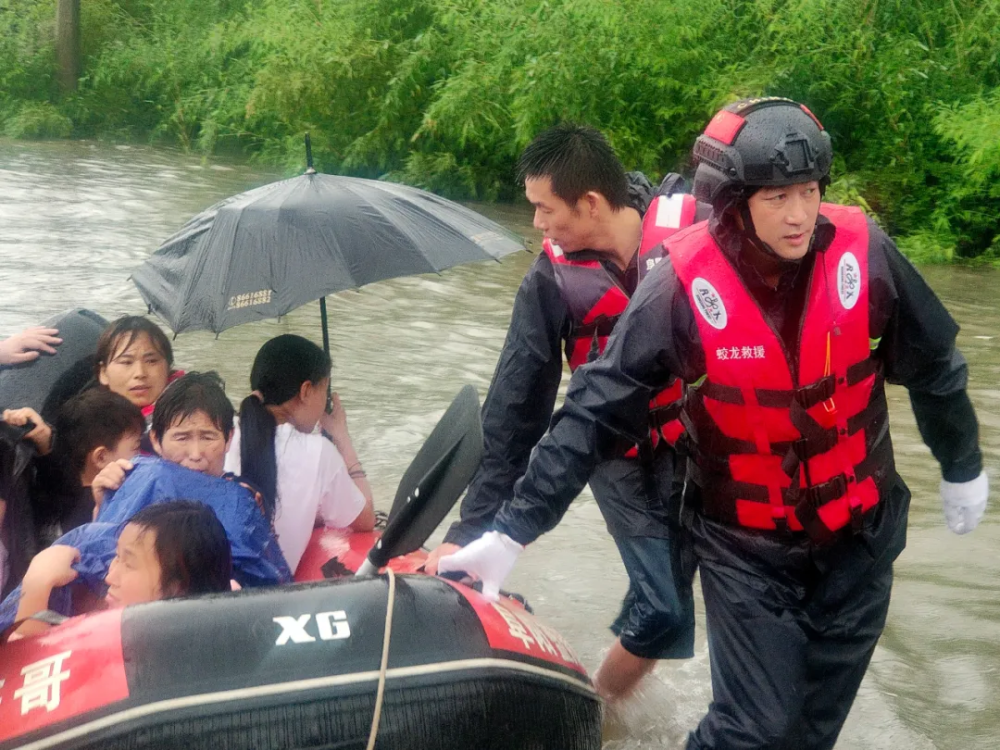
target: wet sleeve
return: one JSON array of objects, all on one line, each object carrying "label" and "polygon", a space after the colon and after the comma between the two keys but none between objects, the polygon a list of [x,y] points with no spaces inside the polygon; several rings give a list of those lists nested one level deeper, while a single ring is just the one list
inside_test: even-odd
[{"label": "wet sleeve", "polygon": [[464,545],[492,529],[497,510],[513,495],[515,483],[524,473],[532,450],[549,426],[562,374],[562,341],[568,315],[547,256],[540,255],[526,275],[515,298],[510,326],[482,411],[484,435],[484,457],[461,505],[460,520],[449,529],[444,541]]},{"label": "wet sleeve", "polygon": [[973,480],[982,469],[982,458],[979,447],[977,418],[967,392],[968,367],[955,342],[959,327],[916,269],[899,251],[891,240],[873,224],[869,224],[872,237],[870,277],[871,281],[871,337],[880,340],[876,351],[883,363],[886,381],[907,387],[920,434],[941,466],[943,478],[953,483]]},{"label": "wet sleeve", "polygon": [[36,470],[36,489],[31,498],[31,506],[35,516],[35,522],[40,527],[58,522],[64,514],[72,509],[62,507],[61,503],[70,496],[63,485],[67,484],[66,475],[54,453],[50,453],[43,456],[36,455],[32,460]]},{"label": "wet sleeve", "polygon": [[513,498],[496,514],[495,527],[520,543],[527,544],[554,527],[586,483],[598,462],[618,454],[623,445],[634,444],[644,438],[648,429],[648,405],[652,394],[668,384],[677,366],[673,343],[672,309],[676,280],[669,263],[660,263],[640,284],[632,301],[619,322],[603,356],[577,370],[572,377],[564,404],[554,417],[549,432],[536,447],[524,477],[518,484]]}]

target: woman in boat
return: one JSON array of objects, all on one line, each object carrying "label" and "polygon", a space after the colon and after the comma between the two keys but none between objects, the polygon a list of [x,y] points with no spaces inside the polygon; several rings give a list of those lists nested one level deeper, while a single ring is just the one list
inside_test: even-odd
[{"label": "woman in boat", "polygon": [[[154,451],[149,439],[148,428],[155,403],[168,384],[185,374],[172,369],[173,353],[169,339],[155,323],[143,316],[123,316],[109,324],[100,335],[94,357],[94,380],[102,386],[126,399],[141,411],[146,424],[140,439],[140,451],[152,455]],[[39,445],[39,458],[36,462],[38,482],[32,487],[33,503],[40,515],[37,520],[40,527],[47,526],[52,517],[73,514],[79,492],[77,481],[78,471],[58,459],[74,436],[60,435],[55,441],[62,444],[64,450],[48,455],[55,433],[33,409],[25,408],[5,411],[2,418],[14,425],[22,426],[30,422],[36,426],[25,437]],[[44,545],[51,540],[53,535],[39,527],[38,541]],[[75,524],[69,524],[56,531],[55,536],[72,528]],[[30,329],[44,332],[54,329]],[[65,505],[70,499],[72,508]]]},{"label": "woman in boat", "polygon": [[[179,500],[151,505],[136,513],[123,528],[118,538],[116,552],[105,580],[109,588],[104,603],[110,608],[199,594],[228,591],[231,587],[232,561],[230,544],[223,526],[210,507],[198,502]],[[22,637],[46,630],[50,626],[45,622],[29,619],[47,608],[53,589],[72,583],[78,575],[73,566],[80,558],[80,551],[74,547],[54,544],[33,558],[23,581],[16,620],[26,620],[16,632]]]},{"label": "woman in boat", "polygon": [[155,323],[142,316],[123,316],[110,324],[102,334],[98,342],[95,360],[94,377],[101,385],[123,396],[141,409],[148,420],[152,413],[155,402],[168,384],[184,373],[172,369],[173,353],[169,339]]},{"label": "woman in boat", "polygon": [[[302,557],[317,521],[331,527],[367,531],[374,527],[374,513],[371,489],[348,432],[345,413],[335,393],[329,414],[325,409],[331,369],[330,355],[303,337],[285,333],[265,343],[256,355],[250,378],[252,392],[241,404],[239,421],[226,460],[225,470],[239,475],[262,492],[265,512],[272,522],[284,557],[293,573]],[[323,434],[314,432],[319,424]]]}]

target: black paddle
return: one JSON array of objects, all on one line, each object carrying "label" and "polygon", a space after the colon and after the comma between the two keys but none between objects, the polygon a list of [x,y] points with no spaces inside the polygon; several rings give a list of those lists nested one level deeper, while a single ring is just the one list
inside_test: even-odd
[{"label": "black paddle", "polygon": [[437,527],[468,485],[481,461],[483,453],[483,439],[479,400],[474,388],[466,384],[455,398],[413,460],[401,479],[385,530],[355,575],[362,576],[374,573],[391,559],[417,550]]}]

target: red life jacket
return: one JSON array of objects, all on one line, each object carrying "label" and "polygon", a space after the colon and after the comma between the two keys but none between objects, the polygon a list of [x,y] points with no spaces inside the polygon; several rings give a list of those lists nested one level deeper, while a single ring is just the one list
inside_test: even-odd
[{"label": "red life jacket", "polygon": [[[570,313],[571,329],[565,341],[565,353],[571,371],[602,354],[613,329],[631,299],[599,260],[576,259],[545,238],[541,246],[552,262],[558,287]],[[669,196],[656,196],[644,216],[638,260],[640,279],[664,257],[663,242],[681,228],[693,224],[698,204],[693,196],[679,193]],[[684,430],[679,420],[680,408],[684,390],[681,381],[675,380],[670,386],[656,394],[650,403],[652,440],[654,448],[662,438],[673,446]],[[636,449],[632,448],[626,455],[636,456]]]},{"label": "red life jacket", "polygon": [[670,243],[670,259],[689,297],[705,352],[706,377],[688,389],[684,418],[694,446],[687,476],[700,488],[706,516],[756,529],[804,530],[820,541],[849,524],[860,530],[862,515],[878,504],[881,487],[893,472],[883,377],[871,351],[878,344],[869,340],[868,225],[859,209],[823,204],[821,211],[837,228],[831,247],[816,254],[796,351],[789,354],[737,273],[704,225],[690,229]]}]

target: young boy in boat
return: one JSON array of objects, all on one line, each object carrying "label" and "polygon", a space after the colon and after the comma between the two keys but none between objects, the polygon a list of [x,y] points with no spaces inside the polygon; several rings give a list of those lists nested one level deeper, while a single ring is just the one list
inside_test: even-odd
[{"label": "young boy in boat", "polygon": [[[94,389],[67,401],[57,415],[55,431],[63,437],[53,440],[53,431],[32,408],[5,410],[0,420],[13,428],[33,424],[33,428],[22,438],[17,431],[4,433],[4,439],[17,441],[6,446],[12,453],[2,466],[4,488],[0,502],[0,590],[6,594],[20,581],[33,555],[67,531],[92,520],[94,505],[90,485],[94,476],[111,461],[136,455],[145,424],[140,410],[122,397],[103,389]],[[36,456],[33,460],[21,448],[25,443],[34,445]],[[10,514],[4,513],[8,498],[11,502]]]},{"label": "young boy in boat", "polygon": [[141,438],[146,429],[145,420],[140,409],[124,397],[104,388],[93,388],[70,399],[59,409],[53,430],[31,407],[4,411],[2,420],[15,426],[36,425],[24,438],[34,443],[39,456],[43,457],[38,468],[41,482],[34,505],[37,516],[35,522],[43,539],[47,537],[49,541],[93,519],[95,506],[91,486],[95,477],[108,465],[120,459],[129,460],[139,452]]},{"label": "young boy in boat", "polygon": [[[148,506],[133,516],[118,535],[114,556],[105,579],[109,589],[104,602],[109,608],[202,594],[228,591],[231,587],[232,563],[231,549],[224,527],[212,510],[201,503],[189,501],[172,501]],[[47,610],[53,589],[71,584],[79,575],[73,566],[81,560],[80,549],[65,545],[55,545],[40,553],[34,558],[24,578],[16,620],[25,621],[14,634],[17,638],[44,631],[60,618],[30,619]]]}]

